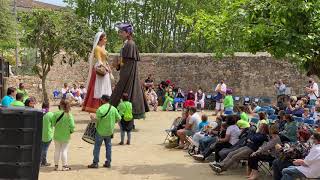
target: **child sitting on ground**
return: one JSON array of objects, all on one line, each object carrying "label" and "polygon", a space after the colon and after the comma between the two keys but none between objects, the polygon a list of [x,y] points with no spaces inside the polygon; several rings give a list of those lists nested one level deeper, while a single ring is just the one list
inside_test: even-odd
[{"label": "child sitting on ground", "polygon": [[127,145],[130,145],[131,141],[131,132],[133,128],[134,124],[132,110],[132,104],[128,99],[128,94],[126,93],[125,92],[122,96],[122,100],[118,106],[117,108],[121,117],[122,117],[120,122],[121,136],[121,140],[119,144],[119,145],[123,145],[124,144],[125,132],[127,133]]},{"label": "child sitting on ground", "polygon": [[189,93],[187,95],[187,99],[184,103],[184,108],[191,107],[195,107],[195,96],[193,92],[194,91],[189,91]]},{"label": "child sitting on ground", "polygon": [[156,93],[153,88],[154,87],[148,87],[147,91],[146,92],[146,97],[148,105],[152,106],[154,111],[157,111],[158,103],[158,97]]},{"label": "child sitting on ground", "polygon": [[185,100],[184,93],[183,93],[181,88],[178,88],[178,91],[176,95],[175,94],[174,102],[175,110],[177,110],[180,103],[181,104],[183,105],[180,106],[183,106],[184,101],[185,103]]},{"label": "child sitting on ground", "polygon": [[174,95],[173,91],[171,87],[170,86],[167,90],[167,92],[165,96],[165,101],[162,107],[163,112],[164,111],[167,111],[169,107],[172,107]]},{"label": "child sitting on ground", "polygon": [[199,130],[201,130],[210,123],[208,121],[208,116],[204,114],[203,114],[201,118],[202,122],[199,124]]}]

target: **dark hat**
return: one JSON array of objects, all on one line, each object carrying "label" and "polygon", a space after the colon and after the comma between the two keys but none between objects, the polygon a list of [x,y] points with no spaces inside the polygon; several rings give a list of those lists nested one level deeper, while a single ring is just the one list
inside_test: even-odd
[{"label": "dark hat", "polygon": [[124,31],[128,33],[133,33],[133,26],[131,24],[127,23],[118,23],[115,25],[119,30]]}]

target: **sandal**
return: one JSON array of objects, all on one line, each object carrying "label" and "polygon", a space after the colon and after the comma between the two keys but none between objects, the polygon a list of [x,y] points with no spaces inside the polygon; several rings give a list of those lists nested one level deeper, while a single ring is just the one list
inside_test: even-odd
[{"label": "sandal", "polygon": [[68,166],[63,166],[62,169],[62,171],[70,171],[72,169]]},{"label": "sandal", "polygon": [[54,170],[54,171],[58,171],[58,165],[55,165]]}]

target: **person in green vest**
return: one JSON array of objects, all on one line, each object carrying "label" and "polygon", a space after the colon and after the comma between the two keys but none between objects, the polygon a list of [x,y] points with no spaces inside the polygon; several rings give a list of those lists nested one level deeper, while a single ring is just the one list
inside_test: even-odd
[{"label": "person in green vest", "polygon": [[165,95],[165,100],[162,107],[162,110],[165,111],[168,109],[169,103],[172,105],[173,105],[174,97],[174,93],[171,87],[170,86],[167,90],[166,94]]},{"label": "person in green vest", "polygon": [[98,168],[100,150],[103,140],[105,145],[106,151],[106,160],[103,166],[107,168],[111,168],[111,151],[112,146],[111,141],[114,132],[115,124],[121,120],[121,117],[116,108],[110,104],[109,105],[110,98],[111,97],[107,95],[103,95],[101,98],[102,105],[100,106],[96,112],[96,116],[92,115],[90,116],[92,120],[96,120],[96,134],[94,147],[93,154],[94,157],[92,165],[88,165],[88,168]]},{"label": "person in green vest", "polygon": [[44,114],[43,119],[42,138],[42,142],[41,161],[40,165],[43,166],[50,166],[51,164],[47,162],[47,154],[48,150],[53,138],[53,130],[52,123],[53,115],[55,115],[51,112],[49,112],[49,103],[43,103],[42,106],[42,110]]},{"label": "person in green vest", "polygon": [[27,100],[29,98],[28,93],[25,89],[25,87],[24,83],[20,83],[19,86],[18,90],[17,88],[17,93],[19,93],[23,94],[23,101],[22,101],[24,104],[25,100]]},{"label": "person in green vest", "polygon": [[55,144],[55,148],[54,159],[55,166],[54,170],[56,171],[58,170],[60,157],[61,157],[62,163],[62,170],[64,171],[68,171],[72,169],[68,166],[67,158],[69,142],[70,142],[71,134],[74,132],[75,126],[73,115],[71,113],[71,106],[69,101],[65,100],[61,100],[59,107],[59,111],[53,113],[52,125],[54,128],[54,134],[53,139]]},{"label": "person in green vest", "polygon": [[232,95],[232,89],[227,89],[226,91],[226,95],[223,101],[224,105],[225,114],[227,115],[229,114],[233,114],[234,101]]},{"label": "person in green vest", "polygon": [[123,145],[124,144],[125,132],[127,133],[127,145],[130,145],[131,139],[131,132],[133,128],[134,123],[133,119],[132,108],[132,104],[128,99],[128,95],[129,94],[125,93],[122,95],[122,99],[120,103],[117,108],[121,117],[120,125],[121,133],[121,141],[119,144],[119,145]]},{"label": "person in green vest", "polygon": [[21,93],[17,93],[16,96],[16,100],[11,103],[10,105],[16,107],[24,107],[25,106],[23,102],[22,103],[23,99],[23,94]]}]

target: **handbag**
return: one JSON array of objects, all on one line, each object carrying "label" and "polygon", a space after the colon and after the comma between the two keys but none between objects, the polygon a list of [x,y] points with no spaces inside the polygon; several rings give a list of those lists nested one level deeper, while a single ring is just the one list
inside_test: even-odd
[{"label": "handbag", "polygon": [[96,67],[96,74],[100,76],[105,76],[107,74],[107,70],[104,66],[100,65]]}]

